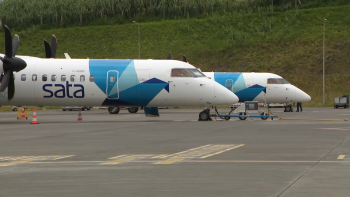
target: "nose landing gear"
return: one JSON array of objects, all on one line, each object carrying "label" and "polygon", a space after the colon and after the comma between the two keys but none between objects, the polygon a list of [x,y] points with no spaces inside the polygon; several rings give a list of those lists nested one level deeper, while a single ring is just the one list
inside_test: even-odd
[{"label": "nose landing gear", "polygon": [[212,119],[210,117],[210,109],[207,109],[203,110],[203,111],[199,113],[199,117],[198,121],[211,121]]}]

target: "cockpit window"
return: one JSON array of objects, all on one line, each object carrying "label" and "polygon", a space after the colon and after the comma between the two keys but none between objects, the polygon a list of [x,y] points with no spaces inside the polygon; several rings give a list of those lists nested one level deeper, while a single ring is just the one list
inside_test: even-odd
[{"label": "cockpit window", "polygon": [[289,82],[282,78],[270,78],[267,80],[267,84],[289,84]]},{"label": "cockpit window", "polygon": [[192,77],[192,75],[185,69],[173,69],[171,73],[171,77]]},{"label": "cockpit window", "polygon": [[205,76],[202,72],[197,69],[186,69],[195,77],[205,77]]},{"label": "cockpit window", "polygon": [[286,80],[282,78],[277,79],[283,84],[288,84],[290,83]]}]

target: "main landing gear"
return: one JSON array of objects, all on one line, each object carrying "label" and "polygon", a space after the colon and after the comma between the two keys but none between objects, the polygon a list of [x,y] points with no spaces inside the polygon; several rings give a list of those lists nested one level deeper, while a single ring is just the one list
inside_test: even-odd
[{"label": "main landing gear", "polygon": [[210,116],[210,108],[208,109],[209,108],[205,109],[201,112],[199,113],[199,117],[198,121],[212,121],[211,117]]},{"label": "main landing gear", "polygon": [[[113,107],[108,107],[108,112],[111,114],[117,114],[119,113],[121,108],[118,106],[111,106]],[[139,109],[139,107],[129,107],[127,108],[129,112],[130,113],[137,113]]]},{"label": "main landing gear", "polygon": [[108,112],[111,114],[118,114],[120,110],[120,107],[118,106],[114,107],[108,107]]},{"label": "main landing gear", "polygon": [[138,107],[129,107],[128,110],[130,113],[137,113],[139,109]]}]

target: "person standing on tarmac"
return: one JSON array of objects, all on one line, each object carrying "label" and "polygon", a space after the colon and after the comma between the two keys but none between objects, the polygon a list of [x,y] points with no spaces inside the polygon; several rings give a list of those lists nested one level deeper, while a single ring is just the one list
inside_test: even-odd
[{"label": "person standing on tarmac", "polygon": [[300,112],[304,111],[302,109],[302,103],[301,102],[297,102],[297,111],[295,112],[299,112],[299,108],[300,108]]}]

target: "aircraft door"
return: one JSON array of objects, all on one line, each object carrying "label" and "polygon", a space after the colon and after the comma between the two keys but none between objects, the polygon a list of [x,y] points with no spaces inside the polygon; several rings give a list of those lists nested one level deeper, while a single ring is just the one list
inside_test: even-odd
[{"label": "aircraft door", "polygon": [[233,92],[233,80],[231,79],[227,79],[225,83],[225,87],[228,89]]},{"label": "aircraft door", "polygon": [[119,72],[115,70],[111,70],[107,72],[106,90],[106,94],[107,98],[112,99],[119,99],[119,89],[118,84]]}]

